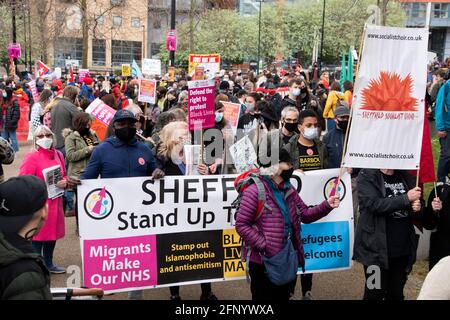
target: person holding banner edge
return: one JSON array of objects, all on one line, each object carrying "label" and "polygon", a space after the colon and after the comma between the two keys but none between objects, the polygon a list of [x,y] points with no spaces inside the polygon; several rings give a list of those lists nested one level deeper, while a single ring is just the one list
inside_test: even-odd
[{"label": "person holding banner edge", "polygon": [[[104,179],[112,178],[133,177],[152,176],[155,180],[164,177],[164,172],[158,168],[152,150],[143,143],[136,139],[136,122],[138,121],[132,112],[128,110],[118,110],[112,121],[115,135],[107,139],[100,145],[95,148],[85,171],[81,177],[81,180],[90,179],[96,179],[100,176]],[[129,299],[136,300],[141,300],[143,297],[143,290],[129,292]]]},{"label": "person holding banner edge", "polygon": [[[156,158],[159,165],[164,171],[166,176],[186,175],[186,161],[184,151],[184,144],[189,143],[190,137],[187,122],[176,121],[168,124],[161,130],[160,137],[161,139],[155,148]],[[217,300],[217,298],[212,291],[211,283],[201,283],[201,295],[200,300]],[[180,293],[180,286],[170,286],[170,300],[177,301],[181,300]]]},{"label": "person holding banner edge", "polygon": [[[423,220],[422,212],[423,206],[421,199],[421,189],[416,186],[416,177],[406,171],[387,169],[362,169],[357,179],[360,215],[355,234],[354,251],[353,259],[363,264],[366,280],[363,300],[404,300],[403,290],[412,267],[415,262],[419,236],[415,232],[413,220]],[[376,284],[373,283],[374,266],[380,278]]]},{"label": "person holding banner edge", "polygon": [[[243,253],[246,257],[248,270],[251,281],[250,285],[253,300],[274,300],[278,301],[289,300],[297,278],[297,266],[301,267],[304,272],[305,261],[300,229],[300,223],[311,223],[320,219],[327,215],[334,209],[339,207],[340,201],[338,196],[332,196],[317,206],[308,207],[302,200],[290,183],[290,179],[294,171],[291,161],[291,156],[284,148],[277,150],[270,150],[269,153],[278,152],[279,163],[262,164],[263,170],[258,178],[264,186],[266,201],[259,214],[257,211],[259,195],[258,186],[254,183],[249,185],[243,192],[241,201],[236,213],[236,230],[243,240],[246,247]],[[275,282],[266,272],[270,265],[277,265],[278,273],[287,266],[287,273],[283,282]],[[296,251],[296,258],[287,262],[280,261],[274,262],[291,244]],[[291,268],[290,264],[294,262],[295,266]]]}]

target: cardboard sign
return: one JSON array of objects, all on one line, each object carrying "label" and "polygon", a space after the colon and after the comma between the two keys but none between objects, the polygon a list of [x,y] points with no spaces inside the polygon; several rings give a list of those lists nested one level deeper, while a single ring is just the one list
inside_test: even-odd
[{"label": "cardboard sign", "polygon": [[143,62],[142,69],[142,73],[145,75],[161,75],[161,61],[157,59],[144,59]]},{"label": "cardboard sign", "polygon": [[224,106],[224,117],[228,123],[232,130],[234,135],[238,134],[237,133],[237,130],[240,114],[241,107],[240,104],[233,103],[221,101],[221,102]]},{"label": "cardboard sign", "polygon": [[131,66],[130,64],[123,64],[122,67],[122,76],[125,77],[131,77],[132,73]]},{"label": "cardboard sign", "polygon": [[114,116],[116,112],[117,111],[107,105],[101,100],[97,98],[97,99],[92,102],[85,111],[87,113],[93,116],[107,126],[109,125]]},{"label": "cardboard sign", "polygon": [[201,130],[211,128],[215,126],[215,108],[214,81],[210,80],[210,81],[204,80],[206,81],[192,81],[188,82],[189,93],[188,116],[189,130]]},{"label": "cardboard sign", "polygon": [[156,81],[152,80],[141,79],[139,85],[139,90],[138,101],[141,102],[153,104],[157,103],[156,102]]},{"label": "cardboard sign", "polygon": [[78,74],[78,81],[79,83],[83,83],[85,78],[89,77],[90,76],[90,72],[89,69],[79,69]]}]

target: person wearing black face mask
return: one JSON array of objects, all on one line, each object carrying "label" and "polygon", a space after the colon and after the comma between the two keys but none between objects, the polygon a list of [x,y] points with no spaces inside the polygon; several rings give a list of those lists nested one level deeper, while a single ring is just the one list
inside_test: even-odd
[{"label": "person wearing black face mask", "polygon": [[268,144],[274,143],[274,141],[278,141],[280,148],[283,148],[297,131],[298,129],[298,123],[299,113],[296,107],[287,107],[282,110],[281,115],[281,128],[278,130],[273,130],[268,132],[262,139],[260,145],[259,151],[259,155],[260,159],[264,159],[266,157],[267,153]]},{"label": "person wearing black face mask", "polygon": [[52,300],[50,289],[50,275],[41,256],[34,251],[31,242],[32,237],[40,231],[48,216],[47,201],[48,195],[45,182],[34,176],[26,175],[12,178],[0,185],[0,300]]},{"label": "person wearing black face mask", "polygon": [[335,128],[331,129],[324,137],[323,142],[326,147],[328,154],[329,158],[328,164],[328,168],[339,168],[341,165],[345,137],[349,122],[350,111],[346,102],[341,102],[340,106],[336,108],[335,113]]},{"label": "person wearing black face mask", "polygon": [[[123,109],[116,112],[112,120],[112,124],[114,131],[114,136],[108,138],[101,144],[95,148],[90,159],[85,171],[81,177],[81,181],[87,179],[97,179],[100,175],[102,179],[132,177],[147,177],[151,176],[155,179],[159,179],[165,176],[163,171],[157,167],[156,159],[152,150],[142,142],[136,139],[136,122],[138,121],[133,113],[128,110]],[[143,299],[143,291],[135,291],[129,294],[129,299]]]},{"label": "person wearing black face mask", "polygon": [[[251,252],[246,252],[250,249],[246,247],[243,255],[248,258],[247,264],[251,282],[250,287],[253,300],[266,300],[285,301],[289,300],[297,278],[297,267],[305,270],[305,260],[302,241],[300,222],[311,223],[324,217],[340,205],[339,197],[333,196],[317,205],[309,207],[303,201],[290,182],[294,170],[291,160],[291,155],[284,149],[270,148],[269,153],[277,159],[270,163],[261,163],[260,175],[254,179],[260,179],[262,190],[258,188],[257,184],[251,185],[243,191],[241,203],[236,213],[236,230],[244,242],[251,245]],[[294,259],[287,259],[282,266],[278,265],[277,272],[288,272],[286,284],[274,284],[267,275],[267,269],[264,260],[286,252],[289,247],[292,251],[296,250],[296,255]],[[259,192],[264,194],[266,202],[258,218],[255,212],[258,204],[258,196]],[[299,209],[301,217],[298,216],[297,209]],[[290,266],[284,269],[286,265]]]}]

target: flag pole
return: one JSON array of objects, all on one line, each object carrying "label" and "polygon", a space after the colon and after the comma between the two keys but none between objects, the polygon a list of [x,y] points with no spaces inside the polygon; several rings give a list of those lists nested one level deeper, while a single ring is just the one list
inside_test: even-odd
[{"label": "flag pole", "polygon": [[420,165],[417,171],[416,182],[416,188],[419,187],[419,183],[420,169]]},{"label": "flag pole", "polygon": [[[339,175],[336,187],[336,191],[339,186],[344,167],[344,161],[347,148],[347,146],[348,138],[352,120],[353,119],[352,114],[353,116],[353,108],[351,108],[350,111],[349,121],[345,136],[342,155],[341,158],[341,164],[340,168]],[[358,79],[359,74],[359,70],[361,63],[361,59],[364,42],[366,31],[366,23],[364,26],[364,30],[362,35],[358,54],[358,62],[356,71],[355,76],[355,83]]]}]

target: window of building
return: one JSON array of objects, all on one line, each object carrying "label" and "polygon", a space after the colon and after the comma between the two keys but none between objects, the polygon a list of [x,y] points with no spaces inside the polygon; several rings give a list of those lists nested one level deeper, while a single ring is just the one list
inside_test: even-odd
[{"label": "window of building", "polygon": [[123,0],[111,0],[111,5],[114,6],[118,6],[122,5]]},{"label": "window of building", "polygon": [[112,40],[112,63],[113,67],[117,67],[123,64],[131,64],[134,58],[140,66],[142,59],[142,42],[124,41],[116,40]]},{"label": "window of building", "polygon": [[152,43],[152,57],[155,56],[159,56],[159,55],[161,51],[161,45],[163,44],[159,43]]},{"label": "window of building", "polygon": [[113,26],[118,27],[120,27],[122,24],[122,17],[120,16],[113,16],[112,20],[113,24]]},{"label": "window of building", "polygon": [[134,28],[140,28],[141,26],[140,18],[131,18],[131,26]]},{"label": "window of building", "polygon": [[411,9],[411,17],[416,18],[425,18],[426,16],[426,4],[422,3],[413,3]]},{"label": "window of building", "polygon": [[95,66],[106,66],[106,40],[100,39],[93,39],[92,42],[92,65]]},{"label": "window of building", "polygon": [[102,14],[101,16],[97,16],[96,15],[95,20],[97,24],[98,25],[104,25],[104,17]]},{"label": "window of building", "polygon": [[82,38],[61,37],[56,40],[54,44],[54,66],[64,68],[65,66],[65,60],[68,59],[82,61],[82,54],[83,42]]},{"label": "window of building", "polygon": [[448,18],[449,4],[447,3],[434,3],[433,6],[433,17],[436,18],[440,19],[444,19]]}]

